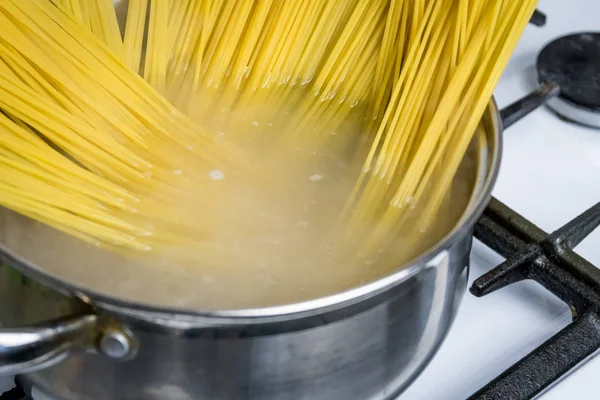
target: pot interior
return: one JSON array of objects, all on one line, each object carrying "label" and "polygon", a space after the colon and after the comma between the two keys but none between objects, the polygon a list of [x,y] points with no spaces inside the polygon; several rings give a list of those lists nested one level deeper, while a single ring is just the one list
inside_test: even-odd
[{"label": "pot interior", "polygon": [[66,285],[69,291],[77,290],[94,298],[94,293],[128,302],[164,308],[193,311],[204,310],[234,310],[289,305],[339,293],[376,280],[411,265],[411,260],[417,259],[442,241],[454,236],[468,233],[466,224],[486,199],[497,169],[499,146],[499,122],[496,106],[492,103],[483,118],[449,194],[435,229],[426,233],[418,245],[400,253],[396,263],[392,265],[367,265],[359,269],[330,268],[326,265],[311,265],[300,262],[292,262],[267,272],[253,269],[245,265],[224,269],[211,268],[207,266],[182,267],[158,260],[151,263],[135,261],[90,245],[80,240],[4,208],[0,208],[0,250],[22,270],[32,269]]},{"label": "pot interior", "polygon": [[[94,299],[94,293],[132,303],[181,310],[236,310],[286,305],[307,301],[342,292],[382,278],[404,268],[412,268],[411,263],[451,236],[466,234],[465,225],[486,198],[492,181],[495,177],[498,159],[499,123],[497,110],[493,102],[486,112],[449,192],[434,229],[424,233],[410,231],[410,237],[398,238],[399,251],[393,263],[382,265],[366,263],[357,267],[336,267],[299,260],[287,260],[266,271],[255,265],[240,264],[226,268],[212,268],[208,265],[180,266],[166,260],[136,261],[90,245],[78,239],[4,208],[0,208],[0,251],[9,256],[4,257],[26,273],[34,270],[56,282],[67,291],[79,291]],[[125,22],[127,1],[114,1],[121,26]],[[415,245],[401,246],[404,241],[414,241]]]}]

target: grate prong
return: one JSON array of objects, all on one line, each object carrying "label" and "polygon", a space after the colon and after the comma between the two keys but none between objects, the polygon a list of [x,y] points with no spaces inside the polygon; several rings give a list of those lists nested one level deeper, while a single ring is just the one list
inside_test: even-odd
[{"label": "grate prong", "polygon": [[536,26],[541,27],[545,26],[547,21],[547,16],[543,13],[540,11],[536,9],[533,14],[530,21],[531,24]]},{"label": "grate prong", "polygon": [[579,244],[597,228],[600,224],[600,203],[598,203],[556,231],[551,235],[551,239],[555,244],[564,246],[570,249],[574,248]]},{"label": "grate prong", "polygon": [[534,246],[530,251],[523,254],[518,254],[502,263],[495,268],[474,281],[469,291],[477,297],[481,297],[512,284],[528,278],[528,273],[529,267],[539,256],[539,252]]}]

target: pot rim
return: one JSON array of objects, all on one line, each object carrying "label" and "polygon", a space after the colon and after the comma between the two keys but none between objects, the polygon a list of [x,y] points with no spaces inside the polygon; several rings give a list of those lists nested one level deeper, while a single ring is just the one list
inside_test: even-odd
[{"label": "pot rim", "polygon": [[401,265],[393,272],[377,280],[330,295],[290,304],[257,308],[218,310],[201,310],[167,307],[122,299],[101,293],[63,280],[58,277],[24,261],[0,243],[2,258],[14,269],[52,289],[69,296],[73,296],[95,307],[123,314],[157,321],[165,318],[176,323],[174,319],[181,319],[182,323],[191,319],[205,318],[211,320],[225,320],[231,323],[244,323],[258,319],[262,320],[280,317],[287,318],[300,318],[344,308],[379,295],[399,285],[425,268],[446,248],[451,246],[462,237],[465,228],[471,227],[481,215],[488,203],[498,174],[501,160],[503,127],[499,109],[493,96],[485,112],[491,116],[492,132],[486,132],[489,139],[488,148],[493,149],[488,155],[489,170],[479,192],[473,195],[463,214],[452,230],[432,247],[411,261]]}]

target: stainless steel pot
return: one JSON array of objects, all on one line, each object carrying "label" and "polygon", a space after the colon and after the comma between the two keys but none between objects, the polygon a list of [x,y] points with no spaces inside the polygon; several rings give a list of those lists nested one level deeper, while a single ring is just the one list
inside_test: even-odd
[{"label": "stainless steel pot", "polygon": [[[106,400],[171,399],[175,400],[232,399],[316,399],[390,399],[396,397],[422,370],[437,350],[453,319],[466,287],[473,225],[487,203],[499,167],[502,124],[496,105],[492,101],[482,121],[484,129],[474,137],[470,157],[477,165],[473,195],[464,214],[455,228],[432,249],[412,263],[377,281],[333,296],[286,306],[233,311],[187,312],[124,302],[116,298],[75,286],[44,271],[43,256],[35,257],[38,266],[0,241],[0,257],[6,264],[0,266],[0,374],[18,374],[22,382],[60,400]],[[0,217],[0,232],[15,229],[15,220]],[[125,1],[115,1],[123,12]]]},{"label": "stainless steel pot", "polygon": [[19,374],[23,381],[61,400],[208,399],[391,399],[398,395],[420,372],[438,349],[452,321],[466,287],[473,225],[487,203],[499,167],[502,124],[496,104],[491,102],[482,121],[484,129],[475,137],[472,146],[478,166],[473,196],[457,227],[434,247],[411,264],[380,280],[333,296],[288,306],[221,312],[216,311],[192,313],[128,303],[63,282],[0,244],[1,258],[8,264],[0,267],[0,341],[0,374]]}]

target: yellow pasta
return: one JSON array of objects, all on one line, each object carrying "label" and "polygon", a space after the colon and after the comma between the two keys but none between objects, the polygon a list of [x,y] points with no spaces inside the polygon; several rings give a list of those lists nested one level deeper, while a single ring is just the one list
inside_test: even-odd
[{"label": "yellow pasta", "polygon": [[167,67],[168,55],[168,38],[165,34],[168,30],[168,15],[169,9],[167,1],[151,1],[150,6],[150,10],[147,41],[148,39],[144,68],[144,74],[145,80],[158,90],[160,93],[164,94],[166,90]]},{"label": "yellow pasta", "polygon": [[[130,0],[123,33],[110,0],[6,0],[0,3],[0,157],[0,204],[94,244],[131,255],[146,253],[180,260],[227,265],[244,257],[243,250],[261,254],[256,263],[271,259],[270,252],[290,256],[309,248],[322,253],[321,263],[333,263],[332,258],[344,253],[343,262],[393,263],[425,246],[425,234],[434,229],[494,88],[535,7],[537,1],[483,0],[247,0]],[[397,249],[398,237],[405,245]]]},{"label": "yellow pasta", "polygon": [[144,34],[146,15],[148,4],[148,0],[130,0],[128,3],[128,8],[126,24],[126,28],[124,34],[124,48],[127,64],[133,71],[138,72],[140,71],[142,56],[142,47],[144,38]]}]

